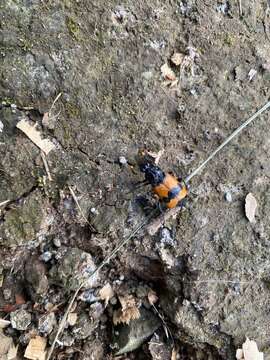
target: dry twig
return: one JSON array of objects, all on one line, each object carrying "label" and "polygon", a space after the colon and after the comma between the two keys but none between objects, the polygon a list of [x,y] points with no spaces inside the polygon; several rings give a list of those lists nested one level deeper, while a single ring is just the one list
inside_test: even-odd
[{"label": "dry twig", "polygon": [[42,151],[41,150],[41,155],[44,165],[49,181],[52,181],[52,179],[50,171],[46,157],[45,153]]},{"label": "dry twig", "polygon": [[4,200],[6,201],[2,201],[0,204],[0,208],[1,207],[5,205],[11,201],[9,200]]},{"label": "dry twig", "polygon": [[75,193],[71,187],[72,186],[68,186],[68,187],[73,198],[78,208],[81,215],[86,222],[91,228],[93,231],[93,226],[90,224],[81,207],[75,194]]}]

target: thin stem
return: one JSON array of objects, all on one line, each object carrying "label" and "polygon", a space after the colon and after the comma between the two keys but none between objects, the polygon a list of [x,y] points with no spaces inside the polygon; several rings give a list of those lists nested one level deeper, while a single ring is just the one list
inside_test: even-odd
[{"label": "thin stem", "polygon": [[265,105],[249,118],[232,133],[215,151],[211,153],[211,155],[197,168],[189,175],[188,175],[184,181],[186,183],[188,183],[193,177],[199,173],[201,169],[205,167],[210,160],[219,152],[235,137],[248,125],[261,114],[265,111],[270,107],[270,101],[265,104]]}]

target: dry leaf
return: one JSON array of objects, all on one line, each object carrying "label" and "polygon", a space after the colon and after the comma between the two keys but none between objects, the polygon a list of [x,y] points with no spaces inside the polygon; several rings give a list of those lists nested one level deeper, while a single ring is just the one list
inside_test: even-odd
[{"label": "dry leaf", "polygon": [[245,212],[246,216],[251,223],[254,222],[255,222],[255,215],[257,207],[257,203],[256,199],[252,193],[250,193],[246,196],[245,203]]},{"label": "dry leaf", "polygon": [[136,301],[132,295],[128,295],[124,296],[119,296],[119,300],[122,308],[113,312],[113,322],[116,326],[119,323],[125,323],[130,324],[128,323],[132,320],[138,319],[140,316],[140,312],[136,303]]},{"label": "dry leaf", "polygon": [[176,76],[173,70],[169,67],[167,63],[165,63],[165,64],[161,66],[161,71],[164,78],[168,80],[173,81],[176,79]]},{"label": "dry leaf", "polygon": [[102,287],[102,288],[99,292],[100,298],[105,301],[105,307],[107,306],[110,299],[114,296],[114,292],[110,284],[108,282],[106,285]]},{"label": "dry leaf", "polygon": [[148,294],[148,300],[151,305],[155,304],[158,300],[158,296],[157,296],[155,291],[151,290],[150,290]]},{"label": "dry leaf", "polygon": [[2,329],[8,327],[10,325],[10,321],[2,319],[0,319],[0,329]]},{"label": "dry leaf", "polygon": [[179,53],[174,53],[171,58],[171,61],[177,66],[178,66],[182,63],[184,56],[183,54]]},{"label": "dry leaf", "polygon": [[76,324],[78,316],[77,313],[72,312],[68,314],[67,318],[67,322],[70,326],[74,326]]},{"label": "dry leaf", "polygon": [[238,349],[236,353],[236,359],[239,360],[263,360],[264,358],[264,356],[262,352],[259,352],[257,345],[255,341],[250,340],[247,338],[245,342],[242,346],[242,349]]},{"label": "dry leaf", "polygon": [[46,339],[39,336],[35,336],[37,337],[31,339],[26,349],[24,356],[25,357],[28,359],[35,360],[45,360],[46,358],[46,352],[45,350],[47,341]]},{"label": "dry leaf", "polygon": [[16,127],[26,134],[30,140],[31,140],[47,155],[51,150],[55,148],[55,145],[48,139],[42,139],[40,132],[36,129],[36,123],[35,125],[31,125],[26,119],[22,119],[17,123]]}]

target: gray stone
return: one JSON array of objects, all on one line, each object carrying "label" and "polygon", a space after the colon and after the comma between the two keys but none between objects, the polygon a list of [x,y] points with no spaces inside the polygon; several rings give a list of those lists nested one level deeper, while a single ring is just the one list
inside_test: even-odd
[{"label": "gray stone", "polygon": [[41,333],[46,335],[50,334],[53,330],[53,329],[56,324],[56,318],[54,312],[50,312],[50,313],[42,315],[39,319],[38,322],[38,329]]},{"label": "gray stone", "polygon": [[25,310],[23,309],[19,309],[11,313],[10,316],[11,325],[14,329],[21,330],[26,330],[31,323],[31,314]]}]

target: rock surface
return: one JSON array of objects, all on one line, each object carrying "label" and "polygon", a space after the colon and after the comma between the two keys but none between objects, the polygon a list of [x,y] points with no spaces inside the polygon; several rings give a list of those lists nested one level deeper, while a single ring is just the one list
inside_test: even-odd
[{"label": "rock surface", "polygon": [[[146,148],[154,152],[165,149],[158,165],[183,177],[192,171],[238,125],[269,99],[270,77],[269,9],[266,1],[241,1],[232,0],[217,3],[209,0],[187,1],[138,1],[70,0],[49,2],[7,0],[0,4],[1,27],[0,32],[0,203],[10,200],[0,207],[0,266],[4,279],[9,271],[24,278],[27,298],[34,306],[36,292],[49,299],[54,307],[67,300],[66,293],[74,290],[84,275],[77,276],[75,282],[72,276],[79,269],[94,269],[145,215],[140,204],[154,204],[148,187],[135,189],[135,184],[143,178],[137,168],[135,159],[139,148]],[[270,288],[269,284],[270,228],[269,155],[268,114],[262,116],[228,147],[191,184],[191,193],[185,208],[176,219],[169,220],[161,238],[144,236],[142,232],[125,247],[100,276],[118,286],[120,274],[125,274],[125,286],[130,289],[139,282],[150,284],[156,290],[162,312],[175,330],[176,341],[193,350],[194,357],[232,360],[246,336],[257,341],[260,350],[269,357]],[[46,158],[52,181],[50,180],[39,150],[15,125],[24,116],[36,122],[44,137],[51,139],[57,147]],[[35,258],[48,251],[54,255],[38,274],[26,275],[29,250]],[[252,191],[259,205],[255,224],[248,223],[244,213],[244,199]],[[162,77],[160,68],[165,64],[172,68],[177,81],[173,84]],[[98,328],[105,344],[110,344],[110,326]],[[69,191],[70,185],[74,190],[79,204],[91,227],[84,219]],[[97,344],[97,358],[107,356],[107,348]],[[181,65],[170,62],[174,53],[182,55]],[[1,304],[4,291],[8,303],[7,288],[4,281],[0,293]],[[231,192],[233,201],[224,201],[225,191]],[[73,345],[74,337],[66,334],[66,344]],[[42,117],[49,111],[52,115],[47,123]],[[41,274],[51,279],[51,284],[41,279]],[[77,338],[76,348],[84,347]],[[95,301],[96,294],[91,294],[91,301]],[[0,311],[1,318],[8,314]],[[67,251],[63,258],[62,247]]]}]

